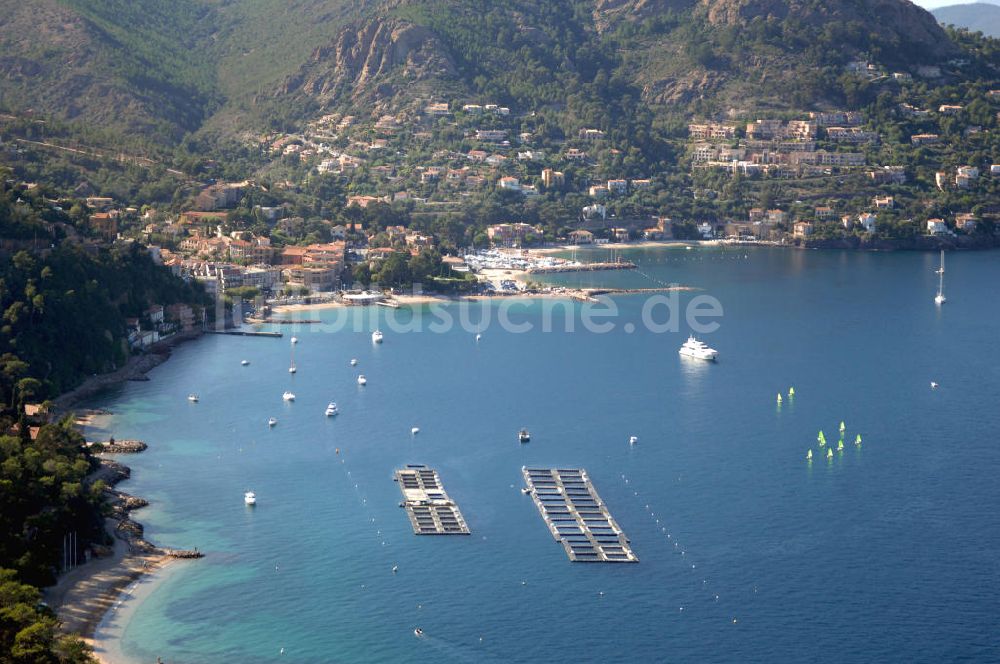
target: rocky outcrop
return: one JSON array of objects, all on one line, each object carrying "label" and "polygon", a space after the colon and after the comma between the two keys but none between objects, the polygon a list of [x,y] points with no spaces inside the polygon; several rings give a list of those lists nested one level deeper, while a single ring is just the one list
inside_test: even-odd
[{"label": "rocky outcrop", "polygon": [[350,25],[342,29],[330,43],[314,50],[309,60],[283,82],[276,94],[283,95],[300,94],[315,98],[319,101],[329,101],[343,93],[355,98],[370,97],[377,99],[383,95],[395,93],[397,88],[390,83],[397,78],[411,82],[437,77],[455,77],[456,69],[444,46],[431,30],[396,18],[376,17],[361,25]]},{"label": "rocky outcrop", "polygon": [[756,19],[781,20],[792,18],[801,23],[820,29],[829,24],[836,23],[843,25],[876,26],[888,44],[904,44],[925,49],[929,55],[942,56],[952,54],[956,50],[933,15],[907,0],[866,0],[862,2],[843,0],[828,0],[821,2],[810,0],[699,0],[699,11],[703,11],[709,23],[715,25],[744,25]]}]

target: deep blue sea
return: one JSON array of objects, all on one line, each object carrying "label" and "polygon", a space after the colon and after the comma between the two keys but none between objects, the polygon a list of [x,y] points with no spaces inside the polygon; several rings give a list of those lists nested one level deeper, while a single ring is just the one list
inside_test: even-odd
[{"label": "deep blue sea", "polygon": [[[148,441],[148,452],[123,459],[134,471],[123,489],[152,501],[136,514],[154,543],[206,551],[206,559],[177,567],[123,626],[123,651],[137,660],[207,664],[274,662],[920,662],[1000,660],[1000,297],[1000,253],[949,254],[946,306],[934,306],[936,253],[869,254],[771,249],[674,247],[625,251],[640,271],[563,275],[560,283],[639,287],[676,283],[699,288],[678,297],[682,307],[698,295],[713,296],[723,308],[718,330],[700,336],[721,353],[717,364],[687,361],[676,353],[690,329],[654,333],[641,324],[646,296],[616,296],[612,332],[590,333],[580,324],[584,304],[533,300],[475,303],[463,310],[472,321],[491,316],[479,342],[470,326],[435,332],[395,331],[415,313],[377,308],[312,312],[327,324],[284,329],[282,340],[212,335],[182,346],[143,383],[131,383],[89,404],[113,410],[110,434]],[[522,488],[521,466],[584,467],[641,561],[637,564],[571,564]],[[410,462],[434,466],[473,530],[469,537],[413,536],[392,471]],[[835,448],[841,420],[846,423],[845,449],[828,461],[816,441],[820,429]],[[524,333],[505,332],[496,320],[503,305],[511,321],[533,327]],[[556,309],[556,331],[542,331],[545,308]],[[242,504],[248,487],[259,496],[255,509]],[[383,328],[386,342],[374,347],[369,331]],[[292,332],[298,374],[288,374]],[[339,403],[339,417],[323,417],[329,400]],[[534,435],[525,446],[515,436],[522,425]],[[281,402],[286,388],[298,395],[294,403]],[[444,309],[458,320],[460,304]],[[564,330],[567,310],[576,329]]]}]

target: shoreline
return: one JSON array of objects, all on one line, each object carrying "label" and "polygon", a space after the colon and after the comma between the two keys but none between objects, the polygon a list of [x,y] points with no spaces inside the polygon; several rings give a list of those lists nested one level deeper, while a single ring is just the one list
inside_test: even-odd
[{"label": "shoreline", "polygon": [[[701,289],[691,286],[676,285],[670,286],[634,289],[590,287],[584,288],[555,287],[551,290],[535,291],[518,291],[506,293],[459,295],[439,295],[431,294],[387,296],[386,302],[390,302],[400,306],[417,306],[466,302],[478,302],[492,300],[543,299],[593,301],[596,295],[625,295],[656,292],[695,291]],[[370,306],[368,305],[353,305],[338,301],[277,305],[272,307],[272,314],[289,314],[329,309]],[[528,272],[503,270],[504,276],[525,284],[523,278],[531,276]]]},{"label": "shoreline", "polygon": [[[96,553],[109,548],[91,545],[90,551],[94,553],[86,562],[60,575],[54,585],[42,589],[43,598],[57,615],[61,632],[77,635],[85,643],[93,648],[96,660],[102,664],[131,664],[115,643],[121,636],[122,627],[117,634],[107,634],[102,627],[124,602],[131,599],[128,618],[157,585],[145,582],[164,576],[161,572],[178,560],[202,557],[198,551],[181,551],[154,545],[143,538],[143,525],[131,519],[131,512],[148,504],[146,500],[115,489],[116,485],[130,476],[132,469],[110,457],[119,455],[98,452],[99,466],[84,480],[89,484],[101,480],[106,483],[105,496],[112,512],[105,520],[105,530],[113,541],[106,555]],[[52,417],[73,413],[73,406],[105,390],[132,380],[148,380],[147,373],[169,359],[175,346],[202,336],[201,329],[178,334],[153,347],[145,354],[133,356],[117,371],[89,377],[80,385],[53,400]],[[88,439],[98,432],[105,432],[113,414],[105,410],[82,409],[74,421],[74,426]],[[145,592],[140,596],[131,592],[142,583]],[[130,452],[142,452],[143,446]]]},{"label": "shoreline", "polygon": [[144,380],[148,372],[163,363],[169,358],[173,348],[180,344],[200,337],[203,333],[201,329],[177,334],[164,341],[154,345],[144,354],[131,356],[121,368],[105,374],[96,374],[86,379],[79,385],[61,394],[53,400],[52,413],[54,417],[71,412],[74,405],[97,394],[102,391],[132,380]]}]

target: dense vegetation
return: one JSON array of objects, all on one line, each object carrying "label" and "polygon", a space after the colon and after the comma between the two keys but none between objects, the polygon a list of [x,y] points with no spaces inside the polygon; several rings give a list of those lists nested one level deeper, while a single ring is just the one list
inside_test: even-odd
[{"label": "dense vegetation", "polygon": [[90,664],[94,661],[90,654],[90,648],[77,638],[69,636],[59,636],[56,632],[56,620],[49,611],[39,604],[40,594],[36,587],[19,582],[15,571],[0,568],[0,664]]},{"label": "dense vegetation", "polygon": [[120,367],[128,357],[124,318],[140,317],[151,304],[167,305],[182,302],[205,305],[204,294],[155,264],[143,246],[135,244],[96,249],[63,238],[68,233],[77,232],[70,215],[47,204],[39,191],[18,191],[5,185],[0,190],[0,238],[24,238],[25,248],[8,252],[0,267],[0,402],[5,409],[17,410],[23,403],[52,397],[77,385],[86,376]]}]

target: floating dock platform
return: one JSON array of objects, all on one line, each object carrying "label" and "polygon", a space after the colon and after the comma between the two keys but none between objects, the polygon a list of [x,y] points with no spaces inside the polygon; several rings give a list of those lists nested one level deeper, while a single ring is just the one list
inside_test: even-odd
[{"label": "floating dock platform", "polygon": [[632,550],[628,539],[616,522],[599,496],[584,469],[552,469],[523,467],[522,471],[528,490],[554,538],[562,544],[570,560],[574,562],[638,562],[638,558]]},{"label": "floating dock platform", "polygon": [[457,505],[449,497],[445,491],[436,470],[423,465],[407,465],[405,469],[396,470],[394,478],[398,483],[404,499],[401,504],[408,514],[415,535],[469,535],[470,531]]}]

